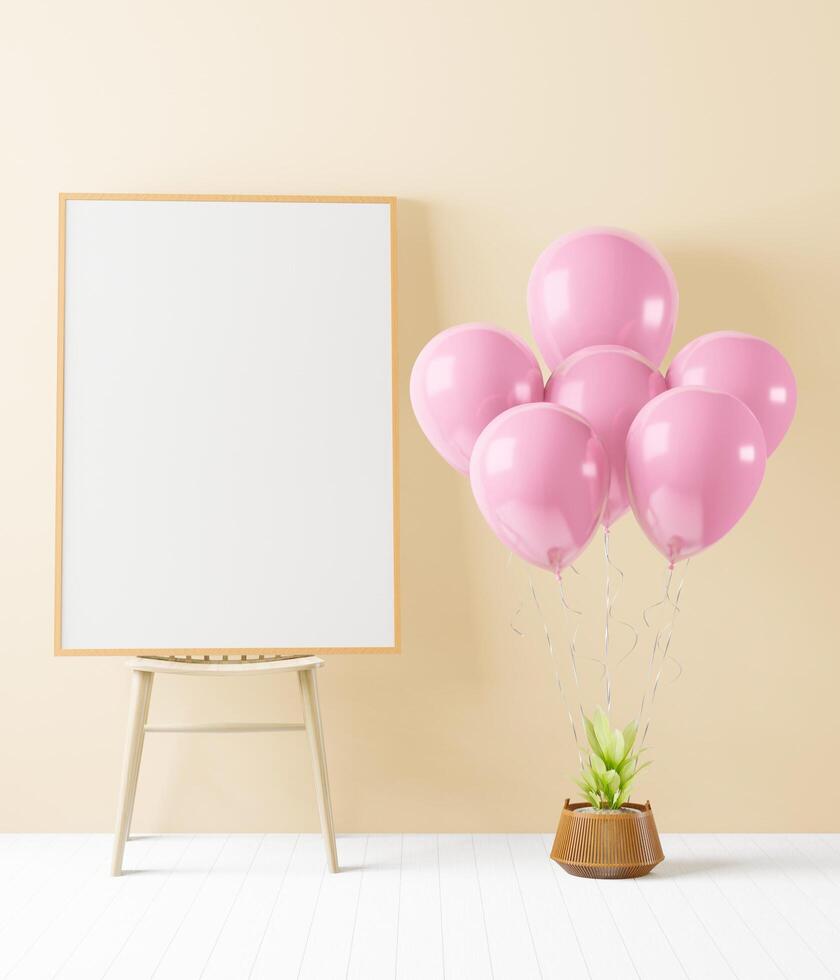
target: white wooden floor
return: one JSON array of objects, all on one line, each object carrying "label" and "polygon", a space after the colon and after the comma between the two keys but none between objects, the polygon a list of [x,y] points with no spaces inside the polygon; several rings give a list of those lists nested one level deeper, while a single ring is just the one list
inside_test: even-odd
[{"label": "white wooden floor", "polygon": [[840,976],[840,835],[662,835],[667,860],[647,879],[600,883],[570,877],[548,860],[551,835],[409,835],[345,836],[338,840],[342,874],[326,875],[321,839],[313,835],[162,836],[134,839],[126,849],[127,874],[116,880],[108,876],[109,835],[7,835],[0,838],[0,977],[77,980],[152,978],[235,980],[239,978],[382,978],[523,980],[529,977],[657,980],[737,978],[811,980]]}]

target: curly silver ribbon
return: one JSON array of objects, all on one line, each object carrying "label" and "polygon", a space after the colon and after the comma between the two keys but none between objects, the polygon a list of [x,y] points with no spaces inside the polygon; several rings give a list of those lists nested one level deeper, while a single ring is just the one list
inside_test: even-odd
[{"label": "curly silver ribbon", "polygon": [[[558,576],[557,580],[558,584],[561,603],[564,610],[564,618],[569,638],[569,652],[572,670],[576,686],[579,692],[579,676],[577,666],[577,653],[576,642],[582,615],[582,611],[570,606],[566,598],[564,586],[562,579]],[[576,622],[573,630],[569,630],[569,614],[579,617]]]},{"label": "curly silver ribbon", "polygon": [[[544,633],[555,676],[555,681],[561,696],[570,724],[581,769],[584,767],[583,756],[575,722],[561,679],[559,666],[547,621],[542,611],[530,573],[528,577],[529,587],[535,606],[543,624]],[[583,717],[578,684],[578,705],[582,719]],[[575,671],[575,679],[577,685],[577,675]]]},{"label": "curly silver ribbon", "polygon": [[[526,634],[516,623],[522,613],[526,601],[520,600],[510,617],[508,623],[510,630],[520,638],[525,638]],[[576,647],[577,627],[571,641],[573,667],[575,668],[575,679],[577,684],[576,659],[584,659],[599,664],[601,668],[601,679],[603,678],[604,664],[600,658],[576,654]],[[567,603],[561,583],[561,601],[566,611],[579,616],[583,615],[582,611],[575,609]],[[530,590],[532,594],[534,588],[531,575],[529,572],[527,576]],[[514,556],[513,552],[509,552],[506,567],[510,568],[511,562]],[[569,568],[577,575],[581,574],[572,564]],[[535,601],[538,611],[542,614],[539,604]],[[545,629],[545,620],[542,621]]]},{"label": "curly silver ribbon", "polygon": [[[582,706],[578,660],[585,660],[597,663],[601,668],[601,676],[598,680],[603,680],[607,664],[600,658],[580,654],[577,649],[577,639],[583,612],[569,604],[562,579],[558,574],[557,578],[566,631],[569,637],[568,648],[577,699],[577,711],[583,728],[585,719]],[[528,571],[527,576],[529,592],[543,627],[543,631],[554,673],[556,686],[560,692],[564,707],[568,717],[581,767],[583,767],[584,754],[573,711],[562,680],[560,666],[550,630],[535,588],[532,575]],[[524,608],[524,601],[519,601],[509,620],[510,629],[519,638],[523,638],[527,635],[516,623]],[[510,551],[505,567],[510,568],[514,555]],[[572,630],[570,627],[570,616],[579,617]],[[568,568],[576,575],[580,575],[579,569],[572,565]],[[635,633],[631,625],[620,620],[615,621],[629,627]],[[611,562],[619,572],[623,581],[623,573]],[[612,596],[613,602],[618,590]],[[634,641],[634,648],[637,641],[637,637]]]},{"label": "curly silver ribbon", "polygon": [[[610,537],[610,529],[605,526],[604,531],[605,588],[604,660],[604,674],[606,689],[607,715],[611,713],[612,697],[612,683],[609,665],[610,629],[611,621],[630,630],[634,636],[630,647],[618,662],[618,667],[632,654],[638,644],[639,635],[633,624],[615,617],[614,608],[617,597],[623,586],[625,577],[621,568],[612,560],[609,547]],[[612,573],[613,569],[619,576],[618,583],[613,590]]]},{"label": "curly silver ribbon", "polygon": [[604,634],[604,670],[606,694],[606,704],[607,716],[610,717],[612,705],[612,687],[609,661],[610,623],[612,612],[612,605],[610,571],[609,540],[609,528],[605,526],[603,535],[605,564],[605,611]]},{"label": "curly silver ribbon", "polygon": [[[599,664],[602,669],[600,681],[604,677],[605,664],[598,658],[586,656],[580,657],[577,651],[577,638],[583,615],[582,611],[571,606],[567,599],[562,578],[558,573],[557,580],[561,602],[564,612],[564,621],[567,634],[569,638],[568,647],[573,676],[574,676],[578,707],[582,727],[585,731],[586,721],[582,706],[581,692],[577,662],[579,658],[589,660]],[[574,629],[570,629],[570,615],[578,616],[578,620],[575,624]]]},{"label": "curly silver ribbon", "polygon": [[[655,636],[651,652],[647,681],[639,712],[638,725],[641,726],[648,690],[650,690],[650,703],[643,733],[639,748],[644,746],[651,723],[654,704],[659,685],[665,665],[670,660],[677,666],[678,671],[672,682],[680,678],[683,671],[682,664],[670,654],[670,649],[676,617],[680,611],[680,599],[687,575],[689,560],[686,560],[680,580],[677,586],[675,598],[671,598],[670,592],[674,570],[673,564],[669,564],[666,574],[665,588],[663,598],[645,609],[643,616],[646,626],[652,626],[648,618],[648,613],[656,607],[667,604],[671,607],[670,620],[659,627]],[[661,649],[662,652],[654,679],[654,672],[657,649]]]},{"label": "curly silver ribbon", "polygon": [[[646,680],[637,719],[637,728],[641,727],[642,719],[647,700],[647,693],[651,686],[653,681],[657,650],[660,639],[660,630],[654,634],[654,640],[652,645]],[[643,624],[650,629],[653,625],[649,618],[649,612],[667,603],[673,574],[673,566],[669,565],[665,571],[664,590],[663,597],[643,610]]]},{"label": "curly silver ribbon", "polygon": [[[525,633],[515,625],[524,608],[525,600],[520,600],[510,617],[509,622],[510,629],[520,638],[525,638]],[[513,551],[510,551],[506,563],[506,569],[510,571],[511,566],[514,555]]]}]

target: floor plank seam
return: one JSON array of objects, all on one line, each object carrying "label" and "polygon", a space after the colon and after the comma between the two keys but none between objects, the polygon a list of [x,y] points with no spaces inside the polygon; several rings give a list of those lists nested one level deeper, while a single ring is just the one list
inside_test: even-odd
[{"label": "floor plank seam", "polygon": [[244,874],[234,897],[220,926],[219,930],[207,955],[205,962],[199,975],[199,980],[204,976],[223,933],[246,884],[259,854],[267,839],[267,835],[263,833],[260,843],[256,849]]},{"label": "floor plank seam", "polygon": [[478,870],[478,866],[475,845],[475,835],[470,834],[470,838],[475,872],[478,889],[479,899],[484,927],[485,938],[487,949],[487,953],[491,976],[491,980],[495,978],[493,963],[492,954],[487,926],[486,914],[480,876]]},{"label": "floor plank seam", "polygon": [[302,835],[298,834],[291,850],[273,903],[266,921],[266,924],[256,950],[249,969],[248,976],[249,980],[252,977],[254,969],[259,959],[266,935],[273,919],[274,913],[286,882],[289,867],[290,867]]},{"label": "floor plank seam", "polygon": [[150,899],[141,915],[137,920],[126,938],[108,964],[100,979],[105,980],[113,965],[118,959],[142,923],[145,917],[157,898],[172,878],[175,872],[184,858],[197,835],[194,835],[187,844],[175,865],[165,876],[160,886]]}]

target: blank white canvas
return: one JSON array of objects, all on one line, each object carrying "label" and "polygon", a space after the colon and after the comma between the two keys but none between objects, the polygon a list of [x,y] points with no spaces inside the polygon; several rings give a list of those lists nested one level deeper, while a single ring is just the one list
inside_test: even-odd
[{"label": "blank white canvas", "polygon": [[377,648],[395,646],[390,213],[387,203],[235,202],[67,200],[66,204],[61,647],[67,649]]}]

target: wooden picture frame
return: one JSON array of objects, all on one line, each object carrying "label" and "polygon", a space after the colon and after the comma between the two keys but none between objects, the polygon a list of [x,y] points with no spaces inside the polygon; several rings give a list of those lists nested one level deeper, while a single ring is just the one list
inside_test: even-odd
[{"label": "wooden picture frame", "polygon": [[[400,651],[401,626],[400,622],[399,465],[397,308],[396,197],[387,196],[226,195],[60,193],[59,200],[58,311],[57,366],[55,559],[54,652],[59,656],[103,655],[124,656],[173,656],[195,659],[215,659],[317,655],[336,653],[396,653]],[[67,205],[75,201],[283,203],[344,204],[375,204],[388,206],[390,239],[390,300],[391,454],[393,471],[391,484],[393,561],[393,644],[380,646],[314,646],[262,647],[258,646],[182,647],[135,646],[129,647],[65,647],[62,640],[63,558],[65,460],[65,331],[67,244]]]}]

